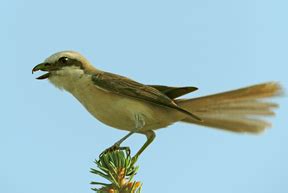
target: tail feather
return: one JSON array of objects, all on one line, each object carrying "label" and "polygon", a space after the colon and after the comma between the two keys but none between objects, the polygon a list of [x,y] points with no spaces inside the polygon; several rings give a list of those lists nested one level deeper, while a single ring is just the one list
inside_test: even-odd
[{"label": "tail feather", "polygon": [[200,117],[204,122],[199,122],[188,117],[181,121],[191,123],[237,132],[241,132],[258,133],[271,126],[271,124],[262,119],[261,116],[269,116],[274,115],[274,109],[279,106],[275,103],[266,101],[263,99],[279,96],[282,92],[282,87],[277,83],[273,82],[269,82],[240,89],[193,99],[180,99],[175,102],[182,108]]}]

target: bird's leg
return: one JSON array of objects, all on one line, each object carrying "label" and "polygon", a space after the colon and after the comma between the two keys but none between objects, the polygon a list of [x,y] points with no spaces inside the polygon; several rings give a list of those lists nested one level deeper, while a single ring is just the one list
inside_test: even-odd
[{"label": "bird's leg", "polygon": [[146,131],[139,132],[146,135],[147,139],[143,146],[140,149],[135,155],[133,158],[133,160],[137,159],[140,155],[153,141],[155,137],[156,136],[154,131],[150,130]]},{"label": "bird's leg", "polygon": [[143,146],[140,148],[133,158],[133,160],[137,159],[144,150],[151,144],[155,137],[155,132],[151,130],[143,131],[140,130],[145,126],[145,121],[143,115],[139,114],[136,114],[135,117],[135,129],[136,130],[132,131],[119,140],[112,146],[109,148],[108,148],[100,154],[100,158],[105,153],[117,150],[126,150],[130,155],[130,151],[129,147],[120,147],[121,143],[122,143],[129,137],[136,132],[139,133],[146,135],[147,139]]},{"label": "bird's leg", "polygon": [[113,146],[120,146],[121,144],[122,143],[129,137],[136,132],[133,131],[131,132],[130,132],[122,138],[116,142]]},{"label": "bird's leg", "polygon": [[147,138],[146,142],[144,144],[138,151],[133,158],[133,160],[137,159],[142,152],[151,144],[155,137],[155,132],[151,130],[144,131],[140,131],[144,128],[145,124],[145,120],[144,119],[145,117],[141,114],[136,114],[135,118],[136,124],[136,130],[138,133],[145,134]]},{"label": "bird's leg", "polygon": [[99,157],[103,156],[101,155],[108,153],[106,152],[111,152],[117,150],[126,150],[128,154],[130,154],[130,150],[129,147],[120,147],[121,143],[122,143],[130,136],[134,133],[136,132],[133,131],[131,132],[130,132],[122,138],[119,140],[112,146],[106,149],[101,153]]}]

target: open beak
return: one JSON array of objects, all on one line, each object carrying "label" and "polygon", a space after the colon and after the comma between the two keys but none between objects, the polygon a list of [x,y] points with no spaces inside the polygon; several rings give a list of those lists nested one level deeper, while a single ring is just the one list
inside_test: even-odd
[{"label": "open beak", "polygon": [[[51,70],[51,64],[47,63],[43,63],[36,65],[32,70],[32,74],[37,71],[47,71]],[[47,73],[36,78],[37,79],[41,80],[42,79],[46,79],[50,76],[50,72]]]}]

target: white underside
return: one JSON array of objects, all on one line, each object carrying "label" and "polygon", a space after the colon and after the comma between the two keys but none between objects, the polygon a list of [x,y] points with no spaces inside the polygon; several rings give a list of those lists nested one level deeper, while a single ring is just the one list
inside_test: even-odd
[{"label": "white underside", "polygon": [[159,128],[166,127],[171,124],[184,118],[184,115],[174,110],[163,107],[131,98],[112,93],[98,87],[94,85],[91,79],[91,75],[87,75],[81,69],[73,67],[67,67],[56,72],[49,77],[49,81],[57,87],[66,90],[76,97],[89,112],[96,118],[107,125],[124,130],[133,131],[154,130]]}]

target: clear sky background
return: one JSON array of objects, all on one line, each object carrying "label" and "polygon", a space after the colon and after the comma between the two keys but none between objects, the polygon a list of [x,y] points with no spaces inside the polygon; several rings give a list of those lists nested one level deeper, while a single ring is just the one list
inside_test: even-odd
[{"label": "clear sky background", "polygon": [[[284,0],[243,0],[239,1],[219,0],[157,0],[147,0],[143,1],[127,0],[60,1],[12,0],[0,2],[0,11],[1,90],[0,155],[0,193],[91,193],[89,182],[96,179],[89,172],[89,168],[94,166],[93,161],[101,152],[127,133],[107,127],[96,120],[69,94],[56,89],[47,81],[37,81],[30,71],[33,67],[55,52],[63,50],[74,50],[82,52],[97,68],[131,77],[138,81],[149,84],[163,84],[178,86],[197,86],[200,90],[188,96],[193,97],[232,89],[257,83],[274,80],[281,82],[287,89],[288,13],[288,3]],[[276,99],[281,105],[276,117],[272,119],[273,127],[261,136],[239,135],[188,124],[177,124],[157,132],[157,137],[153,144],[144,152],[139,161],[140,169],[135,179],[143,181],[143,193],[161,192],[170,193],[180,192],[207,193],[288,193],[288,155],[287,98]],[[135,135],[125,143],[135,152],[145,140],[144,136]]]}]

